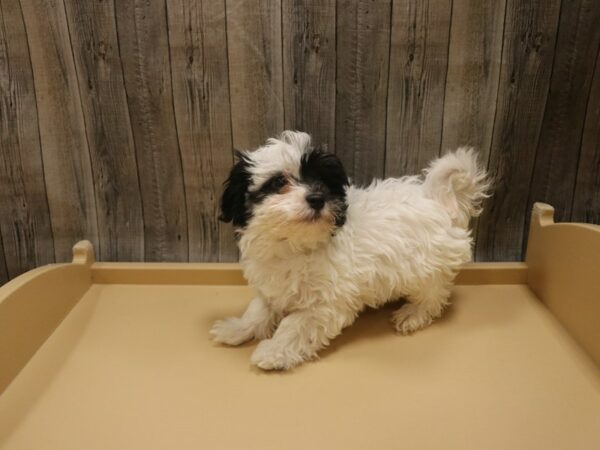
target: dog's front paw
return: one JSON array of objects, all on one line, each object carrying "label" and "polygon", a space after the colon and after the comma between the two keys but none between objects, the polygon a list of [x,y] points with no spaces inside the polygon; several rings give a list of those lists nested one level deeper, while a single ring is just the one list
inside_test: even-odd
[{"label": "dog's front paw", "polygon": [[272,339],[267,339],[260,342],[256,349],[251,356],[251,363],[264,370],[288,370],[302,363],[304,359],[301,355],[296,353],[285,348],[276,341]]},{"label": "dog's front paw", "polygon": [[217,342],[233,346],[239,345],[249,340],[253,337],[251,332],[240,318],[230,317],[225,319],[215,322],[209,333],[212,339]]},{"label": "dog's front paw", "polygon": [[432,316],[417,305],[411,303],[407,303],[392,314],[392,321],[397,331],[405,335],[410,334],[428,325],[432,322]]}]

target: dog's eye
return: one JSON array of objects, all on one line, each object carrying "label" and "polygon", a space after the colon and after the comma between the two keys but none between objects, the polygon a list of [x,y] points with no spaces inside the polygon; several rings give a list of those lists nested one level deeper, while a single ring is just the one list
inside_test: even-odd
[{"label": "dog's eye", "polygon": [[281,175],[274,178],[273,179],[271,183],[273,188],[277,190],[279,190],[285,186],[287,185],[287,180],[285,176]]}]

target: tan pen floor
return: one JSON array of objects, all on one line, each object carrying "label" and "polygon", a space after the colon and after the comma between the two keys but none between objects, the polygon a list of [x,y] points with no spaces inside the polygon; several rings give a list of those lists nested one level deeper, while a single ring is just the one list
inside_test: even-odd
[{"label": "tan pen floor", "polygon": [[94,285],[0,398],[0,448],[21,450],[164,449],[515,449],[600,449],[600,378],[596,367],[524,285],[456,286],[452,306],[442,320],[410,337],[395,336],[388,320],[392,307],[366,313],[313,362],[288,373],[264,373],[248,365],[255,342],[236,348],[225,348],[208,341],[208,330],[214,319],[240,314],[252,294],[245,286],[184,286]]}]

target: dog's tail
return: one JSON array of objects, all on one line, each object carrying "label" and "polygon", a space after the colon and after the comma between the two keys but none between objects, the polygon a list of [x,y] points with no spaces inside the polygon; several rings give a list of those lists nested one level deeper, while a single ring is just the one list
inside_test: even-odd
[{"label": "dog's tail", "polygon": [[426,195],[442,204],[450,214],[454,225],[466,228],[471,217],[478,216],[481,212],[482,201],[489,196],[490,183],[484,169],[479,166],[476,153],[470,148],[460,148],[454,152],[451,152],[431,162],[429,166],[424,172],[426,176],[423,185]]}]

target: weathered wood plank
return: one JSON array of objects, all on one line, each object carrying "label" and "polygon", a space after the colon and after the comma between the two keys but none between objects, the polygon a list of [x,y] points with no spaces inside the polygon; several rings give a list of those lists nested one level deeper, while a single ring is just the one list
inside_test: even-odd
[{"label": "weathered wood plank", "polygon": [[533,169],[536,148],[541,128],[549,85],[557,31],[560,6],[560,0],[541,2],[532,2],[528,0],[507,0],[503,50],[495,123],[489,163],[489,172],[495,183],[493,195],[486,203],[484,212],[479,221],[476,251],[476,260],[497,261],[520,260],[524,232],[525,216],[529,214],[528,191]]},{"label": "weathered wood plank", "polygon": [[70,261],[72,245],[79,240],[88,239],[98,246],[98,236],[96,210],[88,146],[71,46],[63,2],[58,0],[47,0],[37,2],[21,1],[32,66],[37,103],[42,154],[48,200],[52,223],[56,261]]},{"label": "weathered wood plank", "polygon": [[592,0],[530,2],[525,0],[354,0],[173,0],[97,1],[55,0],[0,0],[0,283],[40,264],[70,259],[72,242],[85,237],[94,241],[100,258],[108,260],[234,260],[238,256],[229,226],[217,222],[218,199],[232,160],[231,147],[253,148],[285,128],[304,129],[341,156],[354,180],[361,185],[376,177],[415,173],[442,150],[466,144],[477,146],[497,185],[476,228],[476,260],[517,260],[522,256],[531,204],[540,199],[556,206],[558,220],[600,222],[600,28],[600,2]]},{"label": "weathered wood plank", "polygon": [[99,259],[114,261],[143,261],[144,249],[142,207],[133,140],[119,52],[113,1],[98,2],[92,1],[64,0],[69,27],[90,151],[97,207],[99,240]]},{"label": "weathered wood plank", "polygon": [[596,58],[595,71],[591,87],[585,121],[576,183],[571,221],[576,221],[600,224],[600,50]]},{"label": "weathered wood plank", "polygon": [[0,236],[0,287],[4,284],[9,280],[7,267],[2,238],[1,233]]},{"label": "weathered wood plank", "polygon": [[284,126],[283,94],[281,16],[281,5],[279,1],[269,0],[250,0],[246,1],[226,0],[228,59],[229,57],[229,78],[231,94],[231,107],[234,147],[238,149],[252,149],[264,143],[265,139],[281,132]]},{"label": "weathered wood plank", "polygon": [[442,146],[442,150],[454,149],[459,146],[468,145],[476,147],[483,162],[487,163],[492,136],[500,69],[505,8],[505,0],[500,0],[491,2],[478,0],[453,0],[447,80],[446,84]]},{"label": "weathered wood plank", "polygon": [[36,102],[33,81],[33,75],[21,9],[18,0],[1,0],[0,5],[0,211],[0,234],[4,249],[0,261],[0,279],[12,278],[34,267],[55,262],[54,247],[41,153]]},{"label": "weathered wood plank", "polygon": [[222,183],[226,178],[233,162],[227,56],[225,1],[209,1],[175,0],[167,4],[169,24],[169,40],[171,48],[174,106],[183,165],[187,207],[190,261],[231,261],[237,259],[237,251],[232,230],[218,221],[219,198],[222,190]]},{"label": "weathered wood plank", "polygon": [[344,163],[349,174],[355,183],[362,184],[368,183],[375,177],[381,178],[384,174],[385,144],[385,130],[386,124],[390,34],[391,0],[362,0],[358,1],[340,0],[337,7],[337,54],[336,119],[336,152]]},{"label": "weathered wood plank", "polygon": [[448,59],[448,53],[452,0],[400,0],[393,3],[392,13],[389,88],[388,92],[385,172],[386,176],[398,176],[416,173],[427,166],[428,162],[439,155],[440,151],[443,120],[444,97]]},{"label": "weathered wood plank", "polygon": [[284,89],[285,111],[285,128],[302,130],[311,134],[315,145],[325,145],[333,151],[335,147],[336,26],[336,9],[335,0],[284,0],[282,4]]},{"label": "weathered wood plank", "polygon": [[594,69],[595,60],[600,42],[600,3],[595,0],[573,0],[562,3],[560,22],[550,88],[541,134],[537,150],[533,175],[528,202],[528,208],[536,201],[542,201],[555,206],[556,222],[570,219],[583,127]]},{"label": "weathered wood plank", "polygon": [[137,159],[143,208],[145,257],[146,261],[188,261],[188,232],[181,158],[176,131],[172,91],[166,9],[164,0],[116,1],[117,30]]}]

